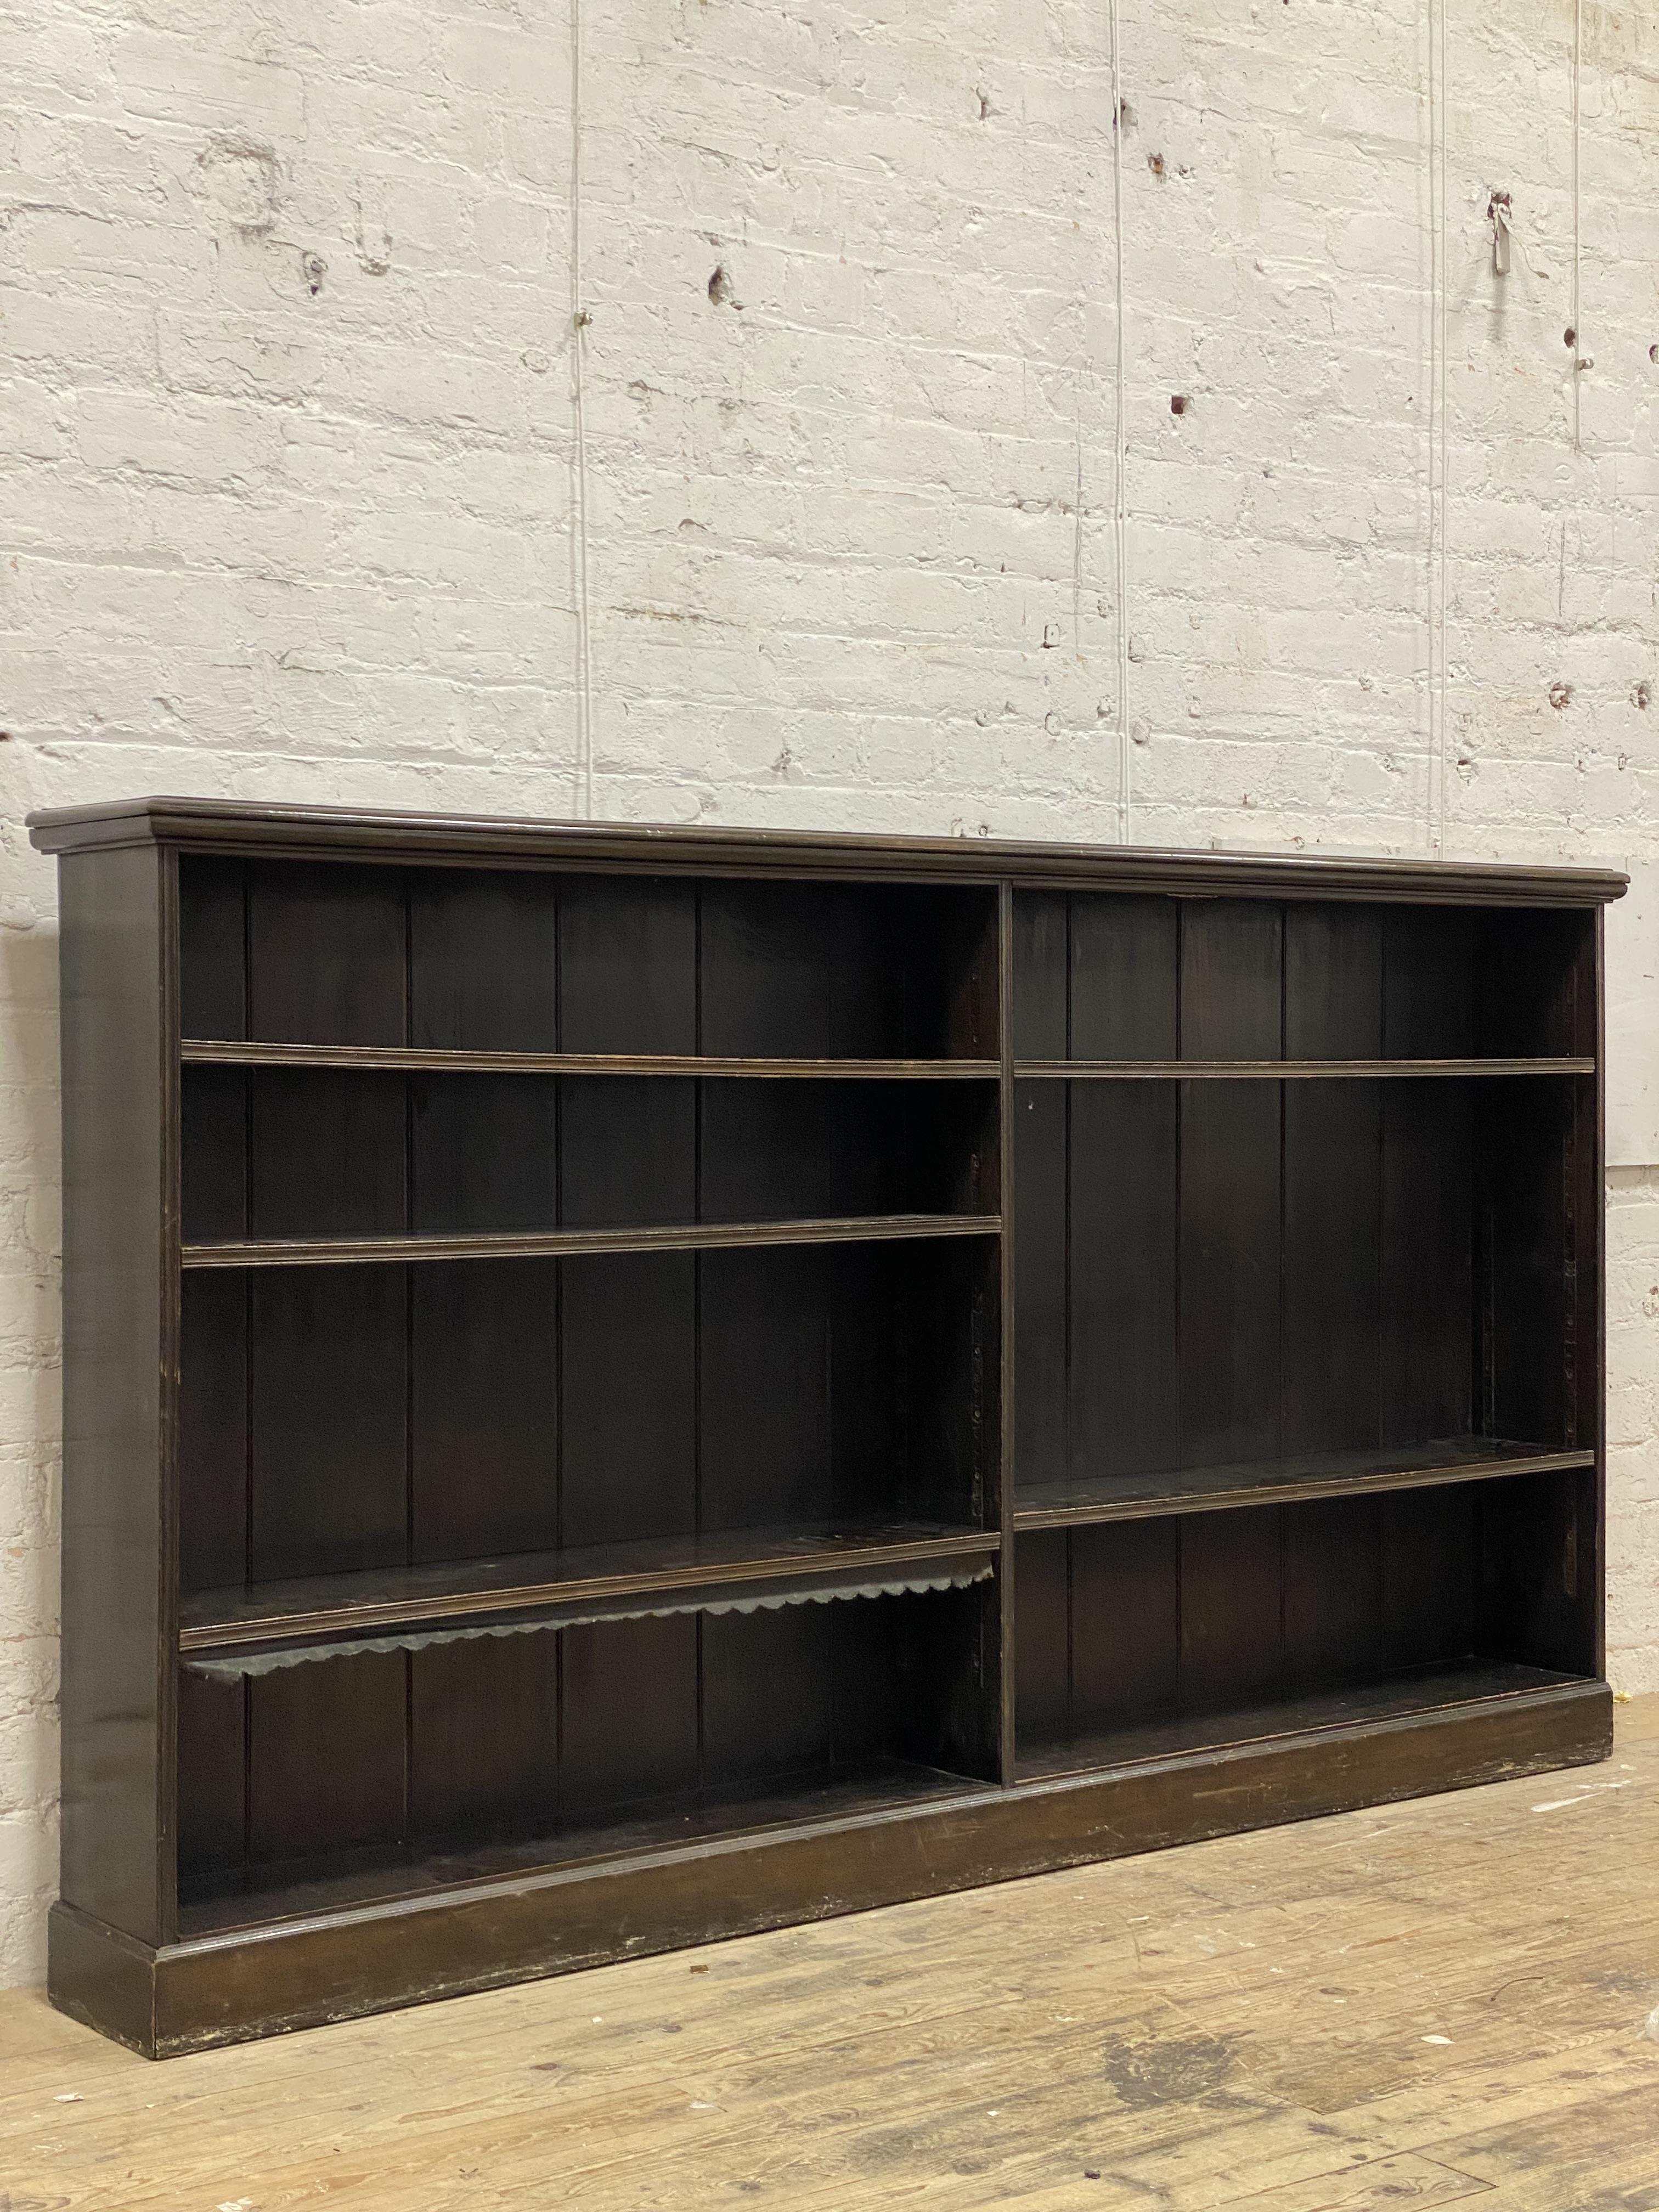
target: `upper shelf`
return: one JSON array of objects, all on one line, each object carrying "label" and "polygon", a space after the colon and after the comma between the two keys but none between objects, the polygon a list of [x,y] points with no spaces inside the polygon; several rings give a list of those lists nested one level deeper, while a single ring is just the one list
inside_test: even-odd
[{"label": "upper shelf", "polygon": [[1431,1059],[1281,1060],[1035,1060],[1017,1061],[1014,1071],[1017,1079],[1115,1080],[1310,1080],[1581,1075],[1596,1072],[1593,1057],[1523,1056]]},{"label": "upper shelf", "polygon": [[[181,1042],[180,1059],[189,1065],[349,1070],[803,1080],[995,1081],[1000,1062],[981,1059],[820,1058],[483,1050],[368,1045],[321,1045],[190,1038]],[[1014,1064],[1018,1080],[1313,1080],[1593,1074],[1596,1062],[1583,1056],[1513,1056],[1426,1059],[1282,1060],[1030,1060]]]},{"label": "upper shelf", "polygon": [[995,1060],[959,1059],[747,1057],[684,1054],[512,1051],[364,1045],[297,1044],[190,1038],[181,1042],[180,1056],[186,1064],[313,1069],[734,1079],[994,1081],[1000,1066]]},{"label": "upper shelf", "polygon": [[180,1260],[185,1268],[404,1263],[453,1260],[580,1256],[592,1255],[987,1237],[1000,1233],[1000,1214],[909,1214],[830,1218],[714,1223],[487,1233],[229,1240],[184,1244]]},{"label": "upper shelf", "polygon": [[402,1641],[419,1643],[525,1628],[564,1626],[641,1614],[767,1607],[979,1580],[988,1572],[1001,1542],[998,1533],[925,1522],[853,1522],[832,1527],[747,1529],[459,1562],[365,1571],[202,1593],[185,1600],[180,1608],[179,1651],[188,1662],[221,1671],[241,1671]]},{"label": "upper shelf", "polygon": [[1450,1484],[1593,1467],[1595,1455],[1589,1449],[1563,1449],[1519,1441],[1464,1435],[1413,1443],[1287,1456],[1281,1459],[1146,1474],[1110,1475],[1019,1488],[1016,1492],[1014,1526],[1024,1531]]}]

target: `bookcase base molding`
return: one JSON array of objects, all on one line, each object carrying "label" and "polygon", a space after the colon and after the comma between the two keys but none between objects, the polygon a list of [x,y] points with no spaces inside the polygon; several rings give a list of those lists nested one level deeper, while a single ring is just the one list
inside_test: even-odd
[{"label": "bookcase base molding", "polygon": [[458,819],[152,799],[31,817],[35,844],[59,856],[64,1115],[63,1829],[48,1988],[61,2009],[153,2057],[1105,1858],[1605,1758],[1601,911],[1625,879],[1579,871]]},{"label": "bookcase base molding", "polygon": [[1371,1722],[1354,1722],[1046,1783],[947,1795],[924,1808],[902,1807],[474,1887],[150,1948],[62,1902],[52,1908],[49,1936],[52,2002],[148,2057],[161,2057],[702,1943],[1283,1823],[1604,1759],[1612,1750],[1613,1695],[1605,1684],[1565,1682]]}]

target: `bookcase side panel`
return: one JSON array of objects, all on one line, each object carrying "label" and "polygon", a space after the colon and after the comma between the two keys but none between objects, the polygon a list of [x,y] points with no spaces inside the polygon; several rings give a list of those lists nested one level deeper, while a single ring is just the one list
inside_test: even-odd
[{"label": "bookcase side panel", "polygon": [[172,1688],[167,1455],[176,1382],[176,1284],[168,1249],[178,1224],[167,1218],[169,1121],[173,1108],[168,996],[171,860],[149,846],[99,854],[66,855],[60,863],[64,1245],[62,1895],[66,1902],[148,1943],[163,1941],[171,1918],[172,1827],[167,1755]]}]

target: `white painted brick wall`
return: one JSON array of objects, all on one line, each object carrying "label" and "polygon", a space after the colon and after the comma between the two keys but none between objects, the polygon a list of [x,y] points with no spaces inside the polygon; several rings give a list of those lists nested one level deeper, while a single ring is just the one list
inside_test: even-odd
[{"label": "white painted brick wall", "polygon": [[[0,0],[0,1981],[37,1976],[54,1863],[58,1255],[53,875],[21,833],[27,807],[158,790],[562,814],[574,801],[569,0]],[[1111,515],[1115,327],[1107,0],[588,0],[582,101],[596,809],[608,816],[1109,837],[1115,830],[1117,600]],[[1148,842],[1424,850],[1429,828],[1430,0],[1124,0],[1123,194],[1133,826]],[[1583,453],[1571,445],[1571,0],[1449,1],[1451,851],[1634,862],[1659,856],[1658,696],[1659,23],[1643,7],[1583,0]],[[1659,1169],[1612,1177],[1613,1669],[1623,1686],[1659,1688]],[[1518,252],[1498,280],[1485,211],[1493,186],[1512,192]]]}]

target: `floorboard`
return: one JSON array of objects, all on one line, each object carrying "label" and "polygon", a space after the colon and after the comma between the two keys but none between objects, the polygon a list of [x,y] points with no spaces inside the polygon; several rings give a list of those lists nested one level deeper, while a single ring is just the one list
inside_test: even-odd
[{"label": "floorboard", "polygon": [[1509,2212],[1659,2212],[1659,2045],[1643,2033],[1659,2004],[1659,1698],[1622,1707],[1608,1765],[1215,1842],[151,2066],[53,2014],[37,1991],[0,1995],[0,2202],[15,2212],[258,2212],[315,2204],[333,2212],[703,2211],[758,2203],[802,2212],[866,2212],[873,2206],[1060,2212],[1146,2205],[1164,2212],[1368,2212],[1455,2204]]}]

